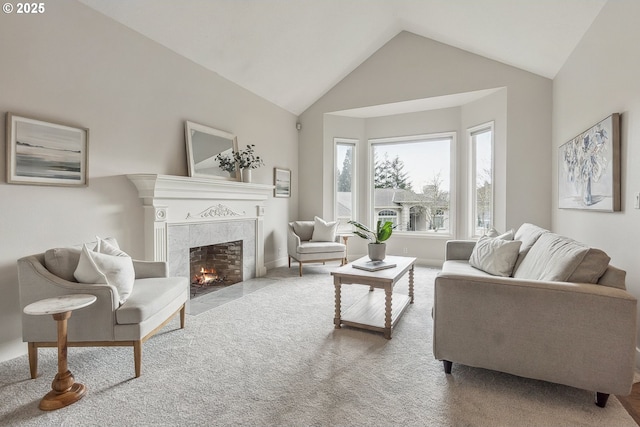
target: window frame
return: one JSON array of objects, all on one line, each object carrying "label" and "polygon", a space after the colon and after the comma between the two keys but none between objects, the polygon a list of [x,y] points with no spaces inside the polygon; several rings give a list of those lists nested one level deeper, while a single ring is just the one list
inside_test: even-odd
[{"label": "window frame", "polygon": [[368,198],[366,208],[368,211],[367,216],[370,226],[374,226],[376,219],[374,190],[375,192],[375,178],[374,145],[397,144],[435,140],[449,139],[449,176],[449,227],[447,231],[414,231],[394,230],[394,234],[406,237],[442,239],[450,239],[456,235],[457,216],[456,212],[458,188],[457,183],[457,131],[440,132],[392,137],[374,138],[368,139],[368,153],[367,196]]},{"label": "window frame", "polygon": [[[338,164],[338,145],[348,145],[352,146],[352,180],[351,184],[352,190],[351,202],[352,202],[351,220],[356,220],[358,213],[357,205],[358,195],[358,185],[357,148],[359,140],[353,138],[333,137],[333,163],[334,167],[333,178],[333,192],[334,220],[339,221],[338,229],[347,228],[341,221],[341,218],[338,214],[338,201],[337,192],[338,170],[343,166]],[[351,226],[345,223],[350,229]]]},{"label": "window frame", "polygon": [[474,137],[485,132],[491,132],[491,182],[492,186],[490,208],[491,221],[488,227],[494,227],[495,215],[495,121],[490,121],[468,128],[467,131],[467,139],[469,147],[469,200],[469,219],[468,217],[469,235],[472,238],[477,238],[483,235],[478,233],[476,228],[477,210],[476,171],[477,173],[476,154],[476,146]]}]

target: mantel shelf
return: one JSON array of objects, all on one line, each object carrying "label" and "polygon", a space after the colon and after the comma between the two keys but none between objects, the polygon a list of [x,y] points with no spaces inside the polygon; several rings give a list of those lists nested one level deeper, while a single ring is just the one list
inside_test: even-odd
[{"label": "mantel shelf", "polygon": [[136,186],[140,198],[144,200],[144,205],[153,205],[156,201],[170,199],[213,200],[251,200],[262,201],[267,199],[274,189],[273,185],[249,183],[221,179],[150,174],[128,174],[127,178]]}]

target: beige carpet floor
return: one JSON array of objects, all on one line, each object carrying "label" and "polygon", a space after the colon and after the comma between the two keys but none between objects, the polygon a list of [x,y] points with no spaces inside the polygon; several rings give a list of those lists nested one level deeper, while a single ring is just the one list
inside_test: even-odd
[{"label": "beige carpet floor", "polygon": [[[452,375],[445,375],[441,363],[433,359],[431,310],[434,269],[416,268],[416,301],[403,316],[391,340],[384,339],[381,334],[347,328],[337,330],[333,328],[334,290],[329,272],[333,266],[306,266],[304,278],[297,278],[297,269],[273,269],[266,278],[254,279],[259,285],[255,291],[195,316],[187,316],[187,329],[179,331],[177,318],[143,346],[142,376],[134,380],[132,350],[128,348],[69,348],[69,366],[78,381],[88,386],[88,393],[81,401],[55,412],[41,412],[37,402],[49,389],[57,368],[56,349],[41,349],[39,378],[29,379],[27,357],[23,356],[0,364],[0,425],[21,426],[507,426],[632,426],[636,425],[614,396],[603,410],[594,405],[589,391],[454,364]],[[345,286],[343,294],[343,308],[369,289],[362,286]],[[398,285],[398,292],[407,293],[407,280]]]}]

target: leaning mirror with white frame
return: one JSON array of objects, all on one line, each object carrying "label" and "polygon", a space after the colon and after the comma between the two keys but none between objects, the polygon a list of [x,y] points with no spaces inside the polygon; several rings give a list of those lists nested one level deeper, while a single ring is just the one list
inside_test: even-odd
[{"label": "leaning mirror with white frame", "polygon": [[236,181],[240,178],[237,177],[235,161],[233,159],[233,152],[237,150],[237,138],[233,134],[189,121],[185,121],[185,129],[186,143],[188,162],[188,171],[190,177],[200,177],[232,180]]}]

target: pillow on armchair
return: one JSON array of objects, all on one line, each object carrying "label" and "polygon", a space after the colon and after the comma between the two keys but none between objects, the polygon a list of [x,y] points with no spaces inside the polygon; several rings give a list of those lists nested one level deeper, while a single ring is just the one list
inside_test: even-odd
[{"label": "pillow on armchair", "polygon": [[327,222],[315,215],[314,219],[315,223],[312,237],[310,241],[315,242],[334,242],[336,237],[336,233],[338,225],[338,221]]}]

